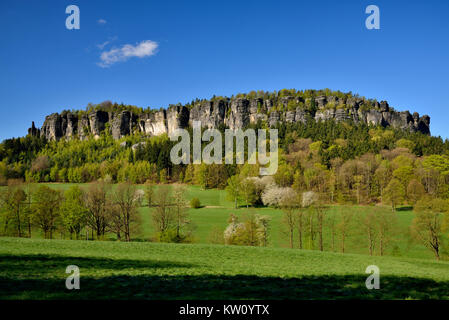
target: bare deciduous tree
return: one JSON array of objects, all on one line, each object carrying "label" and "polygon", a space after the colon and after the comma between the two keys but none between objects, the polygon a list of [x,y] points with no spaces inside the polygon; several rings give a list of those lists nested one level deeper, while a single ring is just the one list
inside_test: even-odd
[{"label": "bare deciduous tree", "polygon": [[87,220],[87,224],[91,227],[92,231],[96,233],[97,238],[101,238],[105,235],[107,224],[107,213],[108,205],[109,185],[103,182],[94,182],[89,185],[87,192],[85,194],[85,204],[88,209]]},{"label": "bare deciduous tree", "polygon": [[298,197],[296,192],[291,192],[283,197],[280,205],[284,214],[282,220],[284,227],[284,232],[287,236],[289,240],[289,245],[292,249],[294,245],[294,232],[296,224],[296,220],[295,213],[299,206]]},{"label": "bare deciduous tree", "polygon": [[383,210],[374,210],[377,220],[378,231],[379,247],[379,253],[381,256],[385,254],[386,250],[392,241],[393,237],[397,230],[397,218],[396,214],[390,211],[386,212]]},{"label": "bare deciduous tree", "polygon": [[367,242],[369,253],[372,256],[374,253],[375,245],[378,234],[377,225],[376,227],[377,222],[377,218],[375,213],[371,210],[370,211],[364,214],[360,214],[359,217],[359,224],[361,228],[361,232],[365,235]]},{"label": "bare deciduous tree", "polygon": [[172,227],[175,219],[173,208],[171,205],[171,187],[167,185],[161,185],[157,190],[155,197],[155,208],[152,215],[152,219],[158,234],[161,235],[165,232],[171,227]]},{"label": "bare deciduous tree", "polygon": [[175,185],[172,199],[173,203],[173,208],[175,219],[174,224],[175,222],[176,235],[175,242],[182,242],[186,240],[191,234],[191,230],[187,230],[187,228],[191,223],[188,217],[187,210],[188,212],[187,202],[185,198],[186,192],[186,187],[178,185],[176,187]]},{"label": "bare deciduous tree", "polygon": [[113,203],[118,206],[123,223],[122,223],[125,240],[129,242],[131,239],[130,232],[131,223],[135,221],[137,217],[137,210],[140,205],[142,200],[142,196],[135,186],[128,182],[118,184],[113,194]]},{"label": "bare deciduous tree", "polygon": [[341,252],[345,253],[346,246],[346,242],[348,237],[351,233],[352,222],[353,218],[353,213],[348,209],[344,208],[339,210],[339,221],[336,227],[337,231],[338,232],[340,236],[340,240]]}]

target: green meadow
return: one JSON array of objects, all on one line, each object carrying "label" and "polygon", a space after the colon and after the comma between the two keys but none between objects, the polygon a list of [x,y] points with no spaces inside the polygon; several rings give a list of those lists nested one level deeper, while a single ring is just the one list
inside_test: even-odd
[{"label": "green meadow", "polygon": [[[246,213],[252,213],[266,215],[271,218],[270,226],[269,247],[288,248],[288,239],[284,232],[285,228],[282,222],[283,210],[267,207],[255,208],[240,206],[235,210],[234,203],[226,199],[226,191],[215,189],[202,189],[198,186],[188,185],[186,196],[188,201],[195,197],[200,199],[202,207],[198,209],[188,209],[189,216],[194,226],[193,242],[206,244],[210,243],[215,234],[222,234],[228,223],[230,214],[241,216]],[[434,258],[433,253],[421,245],[410,241],[409,228],[414,215],[411,207],[399,207],[396,212],[398,223],[398,227],[396,231],[396,237],[387,250],[387,255],[392,255],[403,257],[430,259]],[[151,217],[152,211],[145,203],[139,208],[141,219],[139,228],[131,237],[137,241],[152,241],[154,236],[154,230]],[[362,254],[368,254],[364,235],[357,231],[348,237],[346,244],[346,252]],[[330,213],[342,210],[349,210],[354,212],[354,217],[371,209],[373,207],[350,205],[346,206],[336,205],[328,208]],[[75,184],[65,183],[51,183],[47,186],[57,189],[64,190]],[[324,238],[325,250],[331,250],[331,239],[329,230],[325,229],[325,234]],[[337,252],[341,249],[337,240],[333,251]],[[41,237],[39,230],[34,230],[34,237]],[[380,208],[387,211],[392,209],[386,206]],[[114,240],[114,235],[110,234],[108,240]],[[88,184],[76,184],[82,187]],[[145,188],[141,184],[139,188]]]},{"label": "green meadow", "polygon": [[[44,240],[37,229],[33,230],[33,238],[0,238],[0,299],[445,299],[449,298],[449,261],[434,261],[432,253],[422,246],[409,241],[408,229],[414,214],[410,207],[402,207],[397,210],[398,227],[394,241],[389,247],[385,256],[369,256],[364,235],[356,232],[348,238],[345,254],[341,253],[338,243],[332,251],[329,230],[325,227],[324,240],[325,251],[289,248],[287,237],[283,232],[282,211],[274,208],[234,208],[234,204],[226,199],[226,192],[222,190],[203,190],[196,186],[188,186],[187,200],[196,197],[200,199],[202,208],[188,210],[191,221],[195,226],[192,243],[186,244],[153,243],[154,230],[151,218],[152,210],[144,203],[139,209],[141,217],[138,230],[132,234],[133,242],[116,242],[112,233],[103,241],[67,240],[56,234],[54,240]],[[212,244],[212,239],[222,236],[231,213],[241,216],[245,213],[256,213],[271,217],[269,243],[268,247],[249,247]],[[69,290],[65,289],[66,268],[69,264],[80,267],[81,290]],[[380,267],[381,290],[368,290],[365,285],[366,276],[365,270],[370,264]],[[352,210],[355,216],[371,209],[367,206],[330,206],[328,211]],[[65,190],[72,184],[49,184],[52,188]],[[391,210],[388,206],[381,209]]]},{"label": "green meadow", "polygon": [[[449,262],[435,262],[431,260],[374,256],[276,248],[249,247],[197,244],[175,244],[130,242],[58,240],[0,238],[0,299],[445,299],[449,298]],[[67,265],[77,265],[80,271],[80,290],[68,290],[65,286]],[[380,290],[368,290],[364,284],[368,275],[364,272],[369,265],[377,265],[380,270]]]}]

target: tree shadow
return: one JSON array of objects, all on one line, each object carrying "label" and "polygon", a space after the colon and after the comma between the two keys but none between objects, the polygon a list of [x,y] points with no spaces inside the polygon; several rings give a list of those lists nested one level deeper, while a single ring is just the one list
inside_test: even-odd
[{"label": "tree shadow", "polygon": [[236,275],[144,275],[134,276],[124,275],[101,277],[80,277],[80,290],[69,290],[65,288],[65,275],[58,278],[47,278],[38,277],[25,279],[0,277],[0,299],[91,299],[95,300],[110,299],[156,299],[161,300],[186,299],[214,300],[243,299],[291,300],[305,299],[309,300],[338,299],[449,299],[449,282],[437,282],[432,280],[403,277],[381,276],[380,289],[368,290],[365,285],[366,276],[359,275],[307,276],[296,278],[264,277]]},{"label": "tree shadow", "polygon": [[413,210],[413,206],[404,206],[402,207],[397,207],[395,210],[395,211],[400,212],[407,211],[411,211]]},{"label": "tree shadow", "polygon": [[38,254],[16,255],[0,254],[0,269],[1,273],[5,274],[25,273],[31,271],[42,274],[53,272],[57,269],[64,269],[69,265],[75,265],[81,268],[89,268],[96,269],[113,270],[117,271],[131,268],[134,269],[155,269],[178,268],[188,268],[195,267],[195,264],[182,263],[169,261],[153,260],[110,259],[108,258],[76,257],[57,255]]}]

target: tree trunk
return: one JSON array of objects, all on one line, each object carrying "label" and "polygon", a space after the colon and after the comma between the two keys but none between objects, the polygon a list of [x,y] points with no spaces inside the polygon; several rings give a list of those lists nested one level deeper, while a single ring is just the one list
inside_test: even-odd
[{"label": "tree trunk", "polygon": [[302,214],[298,216],[298,235],[299,245],[299,249],[303,249],[302,233],[303,229],[302,231],[303,226],[302,221]]},{"label": "tree trunk", "polygon": [[293,229],[290,229],[290,248],[293,248],[293,233],[294,233]]},{"label": "tree trunk", "polygon": [[31,220],[32,219],[28,218],[28,237],[31,238]]},{"label": "tree trunk", "polygon": [[17,211],[17,215],[18,231],[18,237],[21,237],[21,231],[20,216],[20,207],[19,205]]}]

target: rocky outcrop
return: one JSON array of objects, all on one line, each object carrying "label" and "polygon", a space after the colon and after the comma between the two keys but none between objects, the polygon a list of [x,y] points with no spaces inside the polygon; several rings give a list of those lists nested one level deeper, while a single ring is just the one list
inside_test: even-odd
[{"label": "rocky outcrop", "polygon": [[169,134],[175,130],[179,128],[184,128],[188,127],[189,123],[189,118],[190,114],[188,108],[184,106],[176,105],[178,106],[170,106],[167,111],[167,130]]},{"label": "rocky outcrop", "polygon": [[192,125],[193,121],[201,121],[203,128],[212,128],[227,127],[231,129],[240,129],[260,121],[265,122],[271,127],[283,122],[287,124],[311,121],[352,121],[356,123],[364,123],[375,126],[391,127],[409,131],[430,134],[430,117],[426,115],[421,116],[416,112],[412,114],[408,111],[398,112],[391,108],[386,101],[376,102],[371,102],[368,109],[366,100],[356,97],[345,99],[333,96],[320,96],[313,98],[303,99],[295,97],[282,97],[269,99],[255,98],[219,98],[199,101],[192,106],[172,105],[167,109],[153,110],[141,113],[137,115],[128,110],[116,112],[98,110],[87,113],[80,113],[76,114],[66,111],[60,114],[54,113],[46,117],[41,129],[36,128],[34,122],[28,131],[29,135],[42,136],[49,140],[68,139],[75,137],[86,140],[89,136],[98,137],[105,130],[109,130],[115,140],[138,131],[150,136],[168,134],[179,128],[185,128]]},{"label": "rocky outcrop", "polygon": [[61,116],[57,113],[54,113],[46,117],[44,123],[40,131],[40,135],[46,137],[47,140],[56,140],[62,137],[63,135],[62,124],[62,120]]},{"label": "rocky outcrop", "polygon": [[32,136],[40,136],[40,130],[35,127],[35,125],[34,121],[32,121],[32,125],[28,130],[28,134]]},{"label": "rocky outcrop", "polygon": [[109,120],[109,115],[107,112],[103,111],[96,111],[92,112],[88,115],[89,123],[90,130],[94,137],[98,137],[105,128]]},{"label": "rocky outcrop", "polygon": [[228,102],[225,100],[216,100],[214,101],[203,101],[187,111],[189,112],[189,125],[192,125],[193,121],[201,121],[203,127],[208,128],[218,128],[222,124],[226,122],[225,118],[228,110]]},{"label": "rocky outcrop", "polygon": [[71,113],[67,113],[65,118],[63,118],[63,131],[65,131],[64,135],[67,137],[72,137],[76,135],[77,134],[78,126],[78,116]]},{"label": "rocky outcrop", "polygon": [[132,124],[133,126],[132,117],[132,113],[128,111],[124,111],[114,116],[111,122],[111,133],[114,139],[119,139],[123,137],[132,133]]},{"label": "rocky outcrop", "polygon": [[166,111],[164,110],[143,114],[140,118],[139,125],[140,131],[141,131],[148,135],[160,135],[167,132],[166,117]]}]

